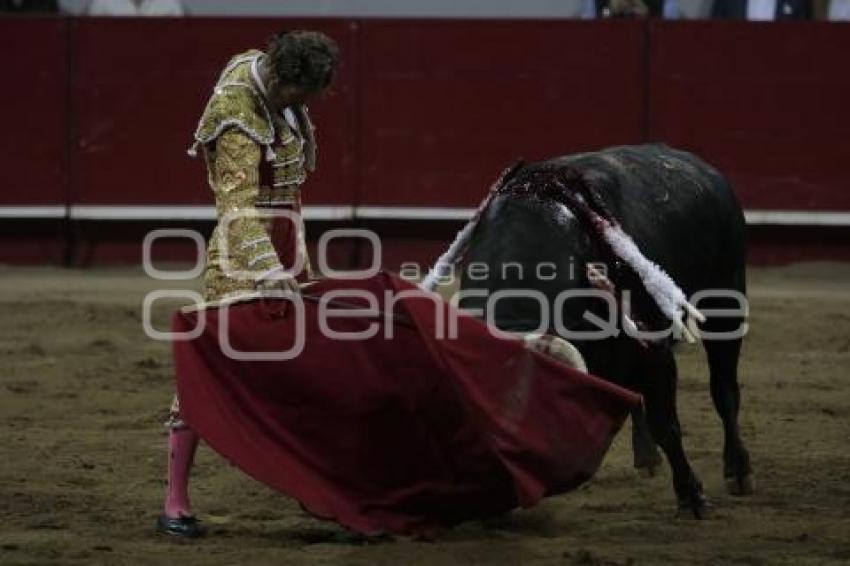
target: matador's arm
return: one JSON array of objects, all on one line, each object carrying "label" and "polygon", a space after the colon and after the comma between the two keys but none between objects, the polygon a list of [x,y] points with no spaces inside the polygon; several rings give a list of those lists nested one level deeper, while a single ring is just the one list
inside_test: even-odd
[{"label": "matador's arm", "polygon": [[211,169],[213,185],[220,222],[221,251],[223,256],[229,258],[229,265],[224,266],[231,277],[251,277],[257,282],[284,271],[279,258],[272,244],[267,230],[255,206],[259,191],[259,167],[262,155],[260,146],[240,130],[230,129],[221,134],[216,141],[216,149]]}]

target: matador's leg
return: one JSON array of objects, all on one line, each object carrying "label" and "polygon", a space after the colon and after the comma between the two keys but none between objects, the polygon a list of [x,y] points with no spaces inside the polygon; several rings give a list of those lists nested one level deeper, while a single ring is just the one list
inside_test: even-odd
[{"label": "matador's leg", "polygon": [[193,516],[188,491],[190,474],[194,457],[199,441],[198,435],[183,423],[179,413],[179,400],[175,394],[171,409],[169,419],[166,425],[169,429],[168,450],[168,479],[163,513],[157,524],[158,530],[165,533],[194,538],[204,535],[204,529]]}]

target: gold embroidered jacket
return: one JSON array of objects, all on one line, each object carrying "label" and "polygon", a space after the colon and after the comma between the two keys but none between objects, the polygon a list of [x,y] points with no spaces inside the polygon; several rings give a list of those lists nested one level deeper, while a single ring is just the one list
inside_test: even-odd
[{"label": "gold embroidered jacket", "polygon": [[[195,133],[195,144],[190,154],[199,146],[203,148],[210,186],[215,196],[218,223],[209,242],[204,280],[204,298],[208,301],[218,300],[230,294],[254,290],[257,280],[270,273],[284,269],[270,238],[271,221],[258,212],[257,207],[268,208],[276,206],[297,207],[299,202],[299,190],[313,164],[314,156],[313,129],[304,107],[296,109],[298,129],[292,127],[282,115],[272,113],[266,104],[256,72],[260,51],[250,51],[232,58],[218,80]],[[299,219],[298,248],[306,254],[302,224]]]}]

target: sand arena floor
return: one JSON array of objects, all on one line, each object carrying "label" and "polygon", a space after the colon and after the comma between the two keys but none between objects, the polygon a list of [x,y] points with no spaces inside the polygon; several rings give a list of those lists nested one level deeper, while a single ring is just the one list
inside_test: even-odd
[{"label": "sand arena floor", "polygon": [[[685,346],[680,352],[680,412],[690,458],[717,510],[707,521],[675,519],[669,474],[643,479],[632,470],[627,430],[621,433],[597,476],[582,489],[494,520],[465,524],[430,544],[406,539],[369,544],[333,525],[307,517],[294,502],[250,480],[205,447],[200,450],[193,485],[194,507],[211,528],[211,537],[199,542],[176,541],[153,534],[164,482],[165,457],[163,421],[173,388],[169,345],[146,339],[141,327],[141,299],[147,291],[161,286],[136,270],[78,270],[0,268],[0,349],[3,363],[0,372],[0,564],[424,564],[838,564],[850,560],[850,268],[836,263],[751,270],[751,327],[742,358],[743,407],[741,422],[755,465],[757,494],[743,500],[725,494],[721,474],[721,429],[709,398],[707,372],[701,348]],[[160,303],[154,317],[158,327],[166,329],[170,304]]]}]

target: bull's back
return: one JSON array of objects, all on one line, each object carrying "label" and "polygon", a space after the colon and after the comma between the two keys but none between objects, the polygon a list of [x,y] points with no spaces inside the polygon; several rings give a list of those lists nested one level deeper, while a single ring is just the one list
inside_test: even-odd
[{"label": "bull's back", "polygon": [[[739,206],[728,182],[718,171],[694,155],[661,145],[615,147],[596,152],[573,155],[525,165],[529,168],[570,167],[580,172],[592,191],[633,239],[644,254],[670,274],[689,296],[699,290],[709,288],[733,288],[744,291],[744,220]],[[466,264],[485,264],[491,267],[485,279],[475,278],[462,271],[462,287],[466,289],[487,289],[490,293],[502,289],[536,289],[551,298],[566,289],[585,285],[584,262],[601,260],[597,238],[562,205],[533,198],[497,195],[482,216],[474,232],[465,258]],[[508,300],[499,303],[498,319],[529,319],[536,306]],[[535,276],[535,268],[547,263],[546,274],[557,273],[556,279]],[[481,308],[484,298],[470,298],[461,302],[468,308]],[[638,301],[645,293],[635,281],[635,297]]]},{"label": "bull's back", "polygon": [[745,250],[745,224],[742,212],[730,184],[721,173],[695,155],[659,144],[613,147],[601,151],[558,158],[543,163],[549,165],[568,166],[578,170],[645,255],[662,266],[688,291],[714,286],[730,285],[735,272],[743,269]]}]

